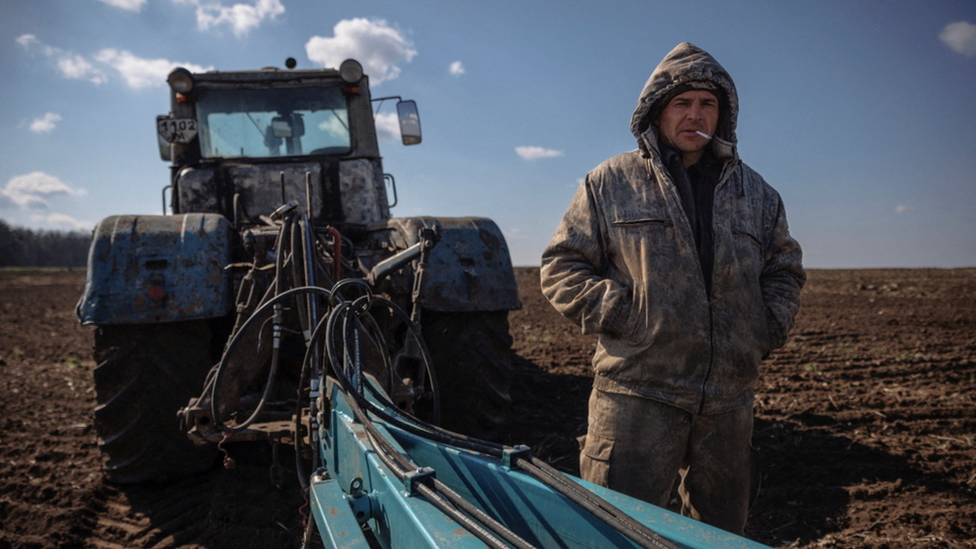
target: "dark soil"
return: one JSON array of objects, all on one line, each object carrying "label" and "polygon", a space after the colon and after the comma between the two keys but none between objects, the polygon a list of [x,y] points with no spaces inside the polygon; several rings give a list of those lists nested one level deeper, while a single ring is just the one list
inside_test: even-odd
[{"label": "dark soil", "polygon": [[[749,538],[776,547],[933,548],[976,548],[976,269],[913,270],[813,270],[803,296],[803,306],[790,342],[768,360],[758,389],[756,444],[763,457],[763,487],[746,531]],[[162,549],[297,547],[302,524],[302,498],[291,475],[278,488],[269,471],[270,447],[228,448],[239,460],[236,470],[220,469],[166,485],[116,486],[103,481],[92,421],[94,398],[90,328],[78,326],[73,309],[84,284],[84,271],[0,270],[0,548],[111,548],[146,547]],[[512,417],[503,442],[523,443],[564,471],[577,474],[577,437],[584,432],[594,340],[554,313],[538,291],[538,269],[518,268],[523,309],[510,314],[517,370]]]}]

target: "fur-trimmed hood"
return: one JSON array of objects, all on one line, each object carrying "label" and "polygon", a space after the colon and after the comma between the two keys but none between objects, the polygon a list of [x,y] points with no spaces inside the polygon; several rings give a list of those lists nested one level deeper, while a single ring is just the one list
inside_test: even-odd
[{"label": "fur-trimmed hood", "polygon": [[710,82],[724,92],[724,97],[720,97],[722,106],[718,126],[711,144],[713,153],[719,158],[727,158],[736,156],[736,127],[738,111],[738,100],[735,85],[730,75],[710,54],[695,45],[686,42],[680,44],[667,54],[651,75],[645,85],[631,120],[631,130],[643,155],[648,156],[651,150],[657,151],[658,130],[652,122],[663,107],[663,100],[679,87],[692,82]]}]

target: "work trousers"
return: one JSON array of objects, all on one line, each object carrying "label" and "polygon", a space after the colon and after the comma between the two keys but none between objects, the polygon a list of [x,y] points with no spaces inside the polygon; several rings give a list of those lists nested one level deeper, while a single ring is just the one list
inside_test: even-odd
[{"label": "work trousers", "polygon": [[636,396],[604,392],[594,389],[589,399],[588,430],[582,445],[580,468],[583,479],[662,507],[667,507],[675,486],[682,499],[682,514],[742,536],[749,512],[752,469],[750,453],[753,428],[753,410],[751,405],[712,415],[697,415],[664,403]]}]

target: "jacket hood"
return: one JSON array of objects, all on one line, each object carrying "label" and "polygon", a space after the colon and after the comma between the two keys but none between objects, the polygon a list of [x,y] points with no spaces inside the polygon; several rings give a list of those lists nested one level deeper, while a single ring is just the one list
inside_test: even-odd
[{"label": "jacket hood", "polygon": [[722,106],[718,126],[710,144],[716,157],[726,158],[735,156],[736,138],[735,132],[738,112],[738,102],[736,88],[730,75],[709,53],[690,43],[684,41],[667,54],[651,75],[644,87],[631,120],[631,129],[644,156],[649,156],[651,150],[657,150],[658,130],[652,121],[664,106],[663,100],[670,99],[669,94],[685,84],[696,82],[709,82],[724,92],[724,97],[720,97]]}]

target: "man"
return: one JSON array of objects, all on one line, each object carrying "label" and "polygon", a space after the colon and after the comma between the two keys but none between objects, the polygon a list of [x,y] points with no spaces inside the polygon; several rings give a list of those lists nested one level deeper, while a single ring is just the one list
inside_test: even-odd
[{"label": "man", "polygon": [[582,332],[600,334],[593,362],[595,374],[589,406],[588,431],[583,440],[580,465],[582,478],[666,507],[675,481],[682,482],[683,513],[740,535],[744,532],[750,501],[754,385],[758,378],[760,362],[770,351],[783,345],[799,308],[799,293],[806,279],[798,243],[790,236],[780,195],[755,172],[739,160],[736,149],[737,92],[730,76],[712,56],[693,45],[683,42],[666,56],[645,85],[630,125],[639,149],[610,158],[587,175],[542,256],[541,290],[558,311],[582,327]]}]

